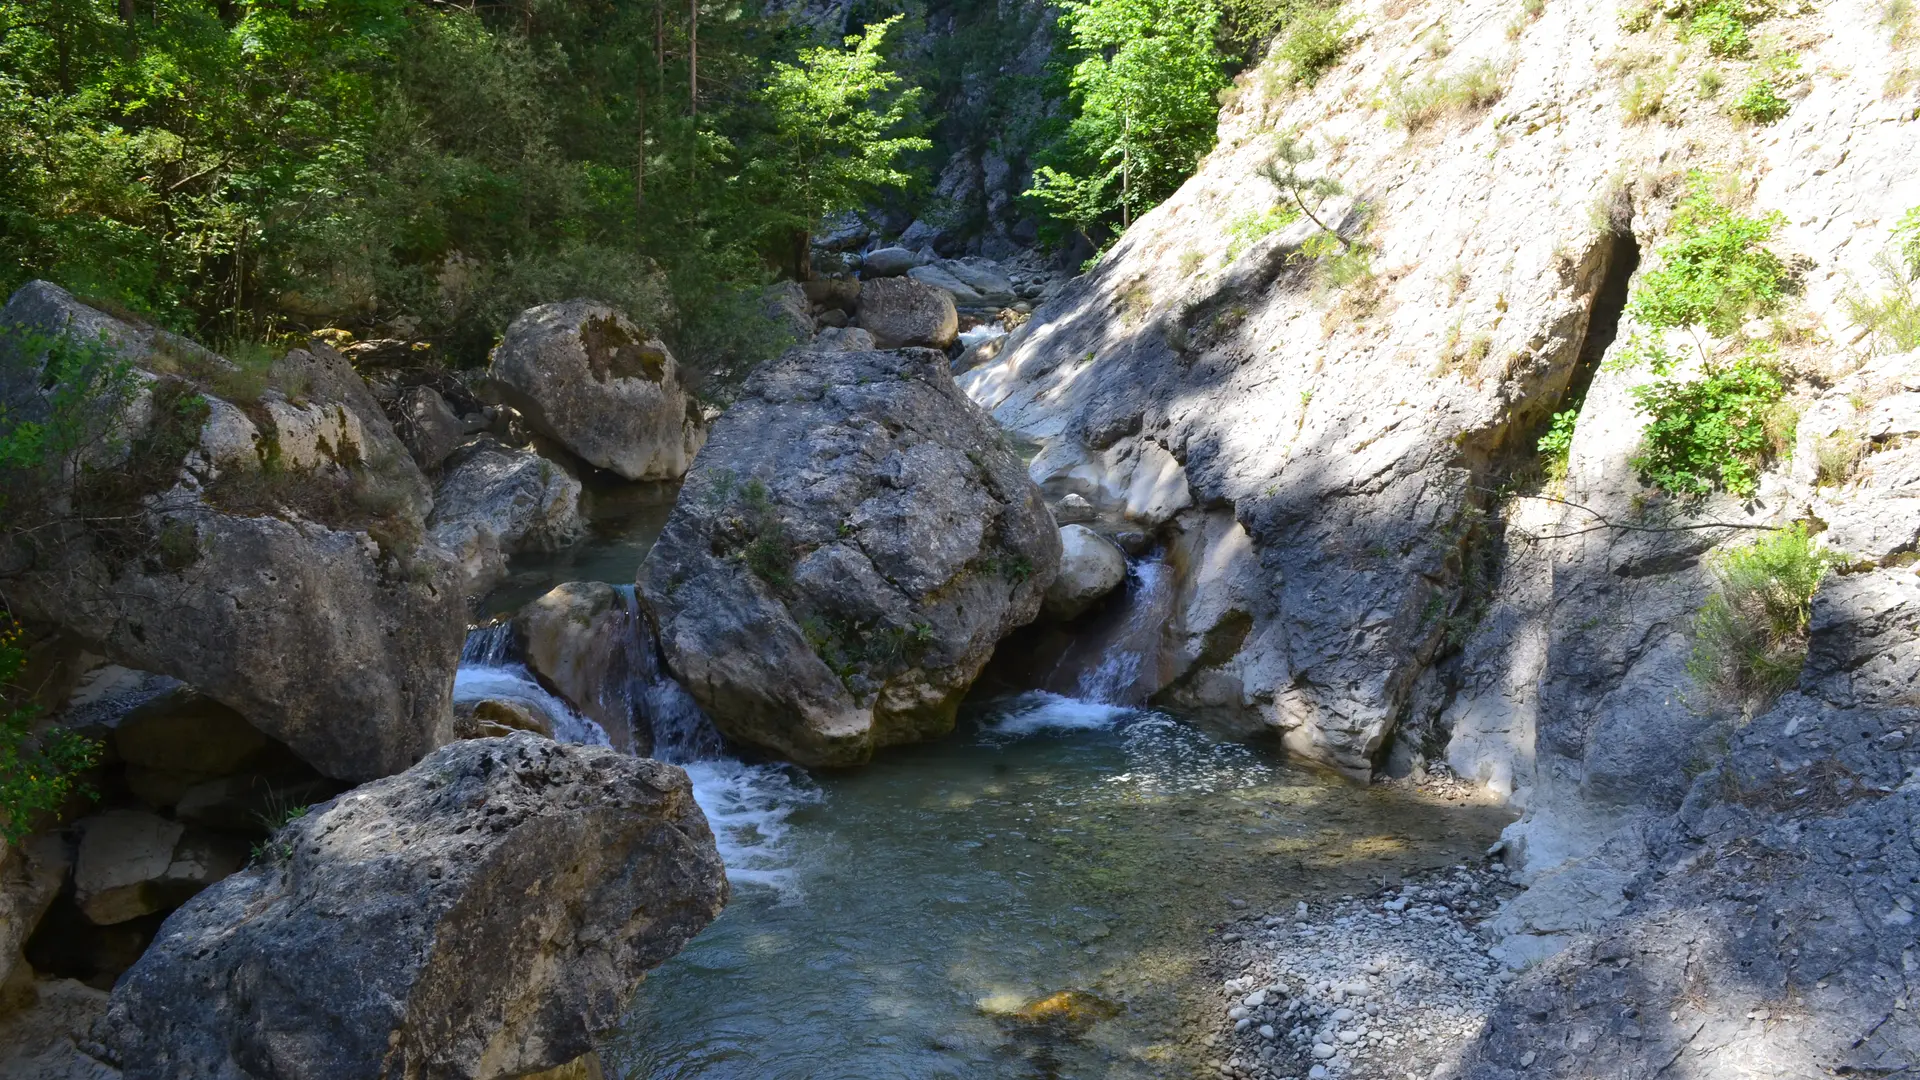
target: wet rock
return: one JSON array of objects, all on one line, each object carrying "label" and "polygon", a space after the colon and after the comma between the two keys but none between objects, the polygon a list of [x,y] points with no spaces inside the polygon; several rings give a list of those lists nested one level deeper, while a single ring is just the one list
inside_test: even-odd
[{"label": "wet rock", "polygon": [[1073,619],[1121,584],[1126,577],[1126,559],[1114,543],[1083,525],[1072,524],[1061,527],[1059,531],[1063,554],[1060,571],[1048,588],[1044,599],[1044,610],[1049,617],[1061,621]]},{"label": "wet rock", "polygon": [[509,403],[521,412],[534,429],[558,441],[582,460],[630,479],[663,479],[681,476],[706,437],[704,423],[697,406],[681,386],[677,364],[664,345],[610,307],[583,299],[531,308],[516,317],[492,357],[488,373]]},{"label": "wet rock", "polygon": [[550,739],[554,737],[555,726],[552,718],[540,713],[528,702],[484,698],[457,703],[455,707],[455,731],[458,738],[467,739],[501,737],[520,731],[528,732]]},{"label": "wet rock", "polygon": [[1072,989],[1061,991],[1024,1005],[1009,1015],[1008,1019],[1023,1027],[1046,1029],[1050,1033],[1062,1035],[1082,1035],[1100,1021],[1118,1016],[1125,1009],[1120,1004],[1085,990]]},{"label": "wet rock", "polygon": [[592,1050],[593,1039],[615,1027],[644,972],[670,956],[720,911],[728,891],[712,835],[680,769],[603,748],[562,745],[525,734],[449,744],[404,774],[364,786],[291,823],[274,841],[280,856],[227,879],[174,913],[151,948],[115,987],[103,1039],[129,1080],[206,1076],[319,1080],[406,1075],[507,1078],[560,1066]]},{"label": "wet rock", "polygon": [[[304,388],[298,404],[270,386],[249,406],[274,418],[265,429],[213,390],[236,382],[233,366],[209,352],[169,339],[164,354],[153,351],[156,332],[104,316],[43,282],[17,292],[0,321],[56,333],[65,328],[123,343],[129,361],[183,373],[139,370],[144,390],[102,408],[100,423],[117,429],[128,458],[80,474],[60,497],[78,500],[102,517],[60,524],[20,539],[5,558],[22,571],[10,578],[8,598],[16,613],[61,627],[117,664],[179,679],[234,710],[326,774],[354,780],[398,771],[450,737],[450,678],[464,635],[464,614],[448,555],[423,540],[430,490],[378,405],[342,357],[323,344],[290,353],[275,366],[276,378]],[[0,355],[0,384],[38,395],[38,356]]]},{"label": "wet rock", "polygon": [[958,318],[952,296],[944,290],[907,278],[884,278],[864,284],[857,310],[857,325],[872,335],[877,346],[883,350],[917,345],[944,350],[954,342],[958,331]]},{"label": "wet rock", "polygon": [[1002,636],[1033,618],[1059,564],[1059,534],[1020,461],[987,419],[960,396],[939,353],[905,350],[855,353],[792,352],[758,370],[721,422],[639,574],[641,593],[672,671],[726,735],[811,765],[848,764],[865,760],[876,747],[934,737],[951,730],[956,706]]},{"label": "wet rock", "polygon": [[571,582],[560,585],[522,608],[513,619],[514,630],[523,646],[527,665],[543,682],[604,730],[617,748],[632,749],[635,737],[632,703],[627,698],[638,642],[628,599],[612,586],[601,582]]}]

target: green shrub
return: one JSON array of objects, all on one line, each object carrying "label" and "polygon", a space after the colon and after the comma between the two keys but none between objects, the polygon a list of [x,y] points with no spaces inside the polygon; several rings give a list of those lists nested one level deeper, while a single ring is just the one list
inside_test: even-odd
[{"label": "green shrub", "polygon": [[1792,686],[1803,666],[1812,599],[1825,573],[1841,560],[1836,554],[1820,549],[1803,524],[1795,524],[1750,544],[1731,549],[1710,561],[1716,587],[1696,619],[1694,649],[1687,668],[1697,684],[1728,702],[1757,708]]},{"label": "green shrub", "polygon": [[[91,789],[77,782],[76,775],[98,762],[100,745],[63,727],[51,726],[36,736],[31,725],[38,710],[31,706],[13,707],[0,705],[0,840],[12,845],[32,832],[42,814],[57,812],[72,794],[93,797]],[[9,616],[0,615],[0,690],[11,689],[26,662],[22,628]]]},{"label": "green shrub", "polygon": [[1731,112],[1737,117],[1749,123],[1763,125],[1772,123],[1784,117],[1791,108],[1790,102],[1783,98],[1770,80],[1762,78],[1751,82],[1731,106]]},{"label": "green shrub", "polygon": [[1635,401],[1650,418],[1643,432],[1641,448],[1630,461],[1646,482],[1680,495],[1705,495],[1718,487],[1741,496],[1751,495],[1757,486],[1758,472],[1772,444],[1769,420],[1775,404],[1784,396],[1784,385],[1763,351],[1751,350],[1726,368],[1709,365],[1705,376],[1695,380],[1664,380],[1632,388]]},{"label": "green shrub", "polygon": [[1579,410],[1577,406],[1554,414],[1549,431],[1538,442],[1536,448],[1542,456],[1542,467],[1549,487],[1557,490],[1563,485],[1569,466],[1571,445],[1577,425]]},{"label": "green shrub", "polygon": [[1275,51],[1276,57],[1285,65],[1292,82],[1311,87],[1353,47],[1354,41],[1349,35],[1355,24],[1354,18],[1341,18],[1337,6],[1314,10],[1299,16]]},{"label": "green shrub", "polygon": [[1230,223],[1227,228],[1229,242],[1225,256],[1230,261],[1259,241],[1287,227],[1299,219],[1300,213],[1296,208],[1288,206],[1276,206],[1262,213],[1242,215]]},{"label": "green shrub", "polygon": [[1718,336],[1728,336],[1748,318],[1777,310],[1790,279],[1783,261],[1764,246],[1786,219],[1778,211],[1754,218],[1737,214],[1714,198],[1708,178],[1697,172],[1692,174],[1690,190],[1676,211],[1671,226],[1672,239],[1658,249],[1661,267],[1648,273],[1636,289],[1628,309],[1641,325],[1658,330],[1700,325]]},{"label": "green shrub", "polygon": [[1920,206],[1907,212],[1893,229],[1893,245],[1872,260],[1884,279],[1885,289],[1876,296],[1850,292],[1843,297],[1853,323],[1865,329],[1893,353],[1920,348]]},{"label": "green shrub", "polygon": [[1743,11],[1732,4],[1723,2],[1710,4],[1697,9],[1686,25],[1686,35],[1703,39],[1712,55],[1724,57],[1741,57],[1750,53],[1752,44]]}]

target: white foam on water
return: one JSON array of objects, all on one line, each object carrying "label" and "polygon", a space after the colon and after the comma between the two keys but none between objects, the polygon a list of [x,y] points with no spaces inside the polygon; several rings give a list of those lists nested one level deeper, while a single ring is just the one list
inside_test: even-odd
[{"label": "white foam on water", "polygon": [[982,324],[958,333],[958,339],[964,347],[970,347],[988,341],[1007,336],[1009,332],[995,324]]},{"label": "white foam on water", "polygon": [[453,697],[455,703],[494,699],[524,704],[550,718],[554,725],[554,739],[559,742],[604,746],[611,745],[607,734],[597,723],[574,710],[567,702],[541,687],[525,667],[518,664],[484,665],[463,664],[456,670]]},{"label": "white foam on water", "polygon": [[1035,691],[1018,696],[1004,706],[1001,715],[983,727],[991,735],[1022,737],[1047,732],[1066,732],[1110,729],[1138,711],[1130,708],[1076,699],[1042,691]]},{"label": "white foam on water", "polygon": [[807,784],[804,775],[792,767],[776,765],[752,765],[724,757],[682,763],[693,786],[694,795],[713,831],[731,884],[768,887],[790,900],[798,894],[794,856],[789,846],[789,817],[800,808],[820,802],[824,795]]}]

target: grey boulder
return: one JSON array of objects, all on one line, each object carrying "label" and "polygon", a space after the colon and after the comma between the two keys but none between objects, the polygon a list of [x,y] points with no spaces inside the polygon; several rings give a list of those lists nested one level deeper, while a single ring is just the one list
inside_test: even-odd
[{"label": "grey boulder", "polygon": [[903,247],[894,246],[874,250],[865,255],[862,264],[862,277],[868,280],[906,275],[912,269],[927,261],[916,252]]},{"label": "grey boulder", "polygon": [[1061,561],[1058,531],[1021,461],[989,419],[957,390],[940,353],[907,349],[899,352],[791,352],[757,370],[716,430],[638,576],[642,596],[672,672],[727,736],[814,766],[863,762],[878,747],[936,737],[952,729],[956,706],[1003,635],[1034,618]]},{"label": "grey boulder", "polygon": [[582,484],[563,467],[529,449],[509,447],[490,438],[480,438],[449,460],[428,525],[437,544],[462,556],[466,596],[484,594],[504,573],[505,556],[527,551],[549,551],[567,547],[585,535],[585,522],[581,510]]},{"label": "grey boulder", "polygon": [[[339,354],[321,343],[290,353],[275,365],[275,378],[301,394],[248,385],[234,365],[189,343],[106,316],[45,282],[21,288],[0,315],[0,323],[106,341],[136,367],[135,391],[98,409],[121,456],[88,463],[53,486],[47,527],[0,550],[15,613],[57,625],[117,664],[179,679],[234,710],[328,776],[360,781],[400,771],[451,737],[451,684],[466,625],[451,558],[423,538],[431,490],[370,392]],[[35,405],[43,359],[13,351],[0,355],[0,394]]]},{"label": "grey boulder", "polygon": [[1047,590],[1044,599],[1044,610],[1050,618],[1063,621],[1074,619],[1125,581],[1127,567],[1124,555],[1112,541],[1083,525],[1070,523],[1059,530],[1063,554],[1059,573]]},{"label": "grey boulder", "polygon": [[492,355],[489,375],[507,403],[519,410],[536,430],[559,442],[581,459],[631,480],[675,478],[683,474],[704,440],[705,428],[697,404],[681,386],[676,362],[666,347],[613,308],[586,299],[534,306],[516,317]]},{"label": "grey boulder", "polygon": [[958,334],[958,316],[952,295],[943,289],[909,278],[883,278],[864,283],[858,303],[857,325],[872,335],[878,347],[884,349],[917,346],[945,349],[953,343]]},{"label": "grey boulder", "polygon": [[152,947],[115,987],[102,1038],[129,1080],[180,1078],[314,1080],[433,1076],[489,1080],[540,1072],[578,1058],[616,1024],[645,971],[671,956],[721,911],[729,893],[712,834],[681,769],[602,748],[560,744],[524,733],[449,744],[403,774],[360,787],[294,821],[272,839],[266,858],[201,894],[169,917]]}]

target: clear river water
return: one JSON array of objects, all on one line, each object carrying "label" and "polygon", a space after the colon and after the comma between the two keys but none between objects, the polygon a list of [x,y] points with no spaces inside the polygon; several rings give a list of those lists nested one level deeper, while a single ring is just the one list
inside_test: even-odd
[{"label": "clear river water", "polygon": [[[1137,1078],[1199,1075],[1219,1007],[1203,990],[1231,974],[1208,970],[1210,936],[1241,915],[1291,908],[1294,898],[1369,892],[1384,878],[1468,860],[1483,851],[1510,817],[1498,808],[1458,804],[1399,785],[1363,788],[1155,711],[1084,699],[1124,700],[1150,634],[1165,582],[1154,562],[1137,560],[1115,619],[1071,647],[1089,654],[1032,683],[1073,694],[980,692],[948,739],[887,752],[859,770],[812,775],[788,765],[746,763],[727,754],[707,721],[669,678],[630,688],[630,700],[653,720],[657,756],[686,767],[729,869],[733,900],[718,920],[646,979],[619,1034],[600,1050],[609,1075],[626,1080],[835,1080],[839,1078]],[[672,503],[665,487],[601,504],[589,539],[564,555],[515,560],[513,577],[488,607],[510,611],[561,580],[592,579],[629,584]],[[510,697],[546,712],[569,741],[606,742],[598,727],[540,686],[514,656],[510,629],[476,629],[456,680],[457,698]],[[1080,1023],[1034,1025],[1017,1016],[1021,1007],[1067,990],[1096,1006]]]}]

